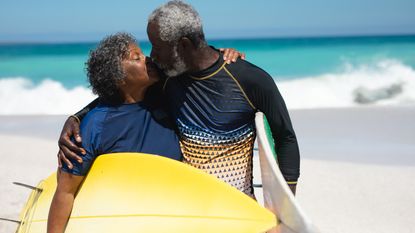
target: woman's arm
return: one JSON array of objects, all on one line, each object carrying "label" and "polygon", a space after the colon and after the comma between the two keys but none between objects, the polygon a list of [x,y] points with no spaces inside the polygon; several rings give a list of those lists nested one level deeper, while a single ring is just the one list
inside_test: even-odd
[{"label": "woman's arm", "polygon": [[49,213],[47,227],[47,233],[63,233],[72,210],[73,205],[76,192],[77,192],[80,185],[84,178],[84,176],[79,176],[64,172],[61,171],[61,169],[58,169],[57,174],[57,188],[52,201]]}]

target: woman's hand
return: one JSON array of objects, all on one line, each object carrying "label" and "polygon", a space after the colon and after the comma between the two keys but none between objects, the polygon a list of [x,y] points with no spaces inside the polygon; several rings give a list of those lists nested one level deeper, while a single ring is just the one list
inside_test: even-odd
[{"label": "woman's hand", "polygon": [[244,60],[245,60],[246,56],[245,53],[242,53],[232,48],[219,48],[219,52],[220,50],[223,54],[223,58],[226,63],[229,64],[232,62],[236,62],[236,61],[239,57]]}]

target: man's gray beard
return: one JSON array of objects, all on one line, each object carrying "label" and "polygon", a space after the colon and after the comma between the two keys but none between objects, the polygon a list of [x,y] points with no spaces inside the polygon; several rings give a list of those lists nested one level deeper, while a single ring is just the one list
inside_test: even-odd
[{"label": "man's gray beard", "polygon": [[177,53],[177,49],[176,45],[173,49],[173,58],[175,61],[172,66],[172,68],[163,70],[166,76],[171,77],[179,76],[185,72],[186,72],[187,68],[183,58],[179,56],[178,51]]}]

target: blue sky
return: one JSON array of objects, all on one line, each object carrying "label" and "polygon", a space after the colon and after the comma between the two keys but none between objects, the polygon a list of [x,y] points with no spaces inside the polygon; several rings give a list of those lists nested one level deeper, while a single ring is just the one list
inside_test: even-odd
[{"label": "blue sky", "polygon": [[[234,0],[187,0],[200,12],[204,25],[205,33],[209,39],[228,38],[234,38],[318,36],[392,34],[415,34],[415,0],[258,0],[254,1]],[[49,0],[0,0],[0,42],[57,42],[80,41],[97,41],[105,35],[119,31],[127,31],[132,33],[140,39],[146,39],[145,31],[147,18],[153,9],[165,1],[157,0],[146,1],[132,0],[107,1],[103,0],[73,0],[69,1]]]}]

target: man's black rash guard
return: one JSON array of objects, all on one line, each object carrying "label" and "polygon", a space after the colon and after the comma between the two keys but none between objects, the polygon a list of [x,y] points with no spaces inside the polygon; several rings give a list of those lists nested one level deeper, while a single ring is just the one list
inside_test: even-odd
[{"label": "man's black rash guard", "polygon": [[255,112],[260,111],[264,113],[270,123],[271,131],[276,142],[275,147],[279,166],[288,184],[295,184],[299,176],[299,151],[295,133],[293,129],[287,109],[272,77],[264,71],[251,63],[240,59],[233,63],[227,65],[220,55],[218,60],[207,69],[194,73],[167,79],[163,88],[167,98],[170,113],[178,129],[184,162],[205,171],[228,183],[249,195],[253,196],[252,181],[252,164],[253,146],[255,138]]}]

